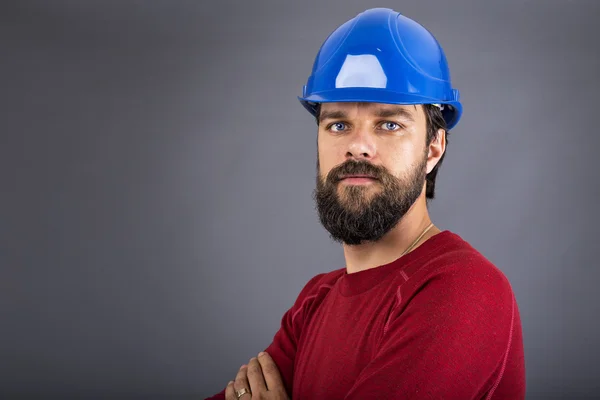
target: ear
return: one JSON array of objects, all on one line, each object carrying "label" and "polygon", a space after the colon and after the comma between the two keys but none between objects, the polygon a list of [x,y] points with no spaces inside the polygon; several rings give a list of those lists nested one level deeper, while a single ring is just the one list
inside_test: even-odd
[{"label": "ear", "polygon": [[435,138],[431,142],[428,149],[427,170],[428,175],[435,167],[444,153],[446,146],[446,133],[444,129],[439,129]]}]

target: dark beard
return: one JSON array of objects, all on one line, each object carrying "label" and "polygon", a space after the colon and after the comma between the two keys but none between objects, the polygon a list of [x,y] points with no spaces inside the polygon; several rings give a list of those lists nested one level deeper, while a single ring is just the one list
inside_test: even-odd
[{"label": "dark beard", "polygon": [[[324,181],[319,173],[319,166],[317,161],[317,182],[313,196],[316,202],[319,219],[334,241],[351,245],[357,245],[367,241],[373,242],[377,241],[394,228],[415,202],[422,192],[426,177],[426,168],[427,158],[425,153],[423,158],[417,166],[410,169],[403,178],[398,178],[389,173],[384,167],[376,166],[368,162],[350,160],[332,169]],[[356,185],[340,187],[341,175],[366,174],[376,177],[377,181],[372,184],[364,186]],[[371,188],[374,184],[380,188]]]}]

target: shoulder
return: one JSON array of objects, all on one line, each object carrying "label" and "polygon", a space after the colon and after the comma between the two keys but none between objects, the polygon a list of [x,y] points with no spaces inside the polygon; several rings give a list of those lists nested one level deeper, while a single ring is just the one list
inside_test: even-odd
[{"label": "shoulder", "polygon": [[327,291],[332,288],[335,283],[342,277],[345,272],[345,268],[338,269],[328,272],[319,274],[311,278],[303,287],[297,299],[303,299],[309,297],[314,297],[321,291]]},{"label": "shoulder", "polygon": [[339,269],[330,272],[318,274],[312,278],[304,285],[295,301],[293,305],[284,318],[290,317],[290,323],[296,327],[300,327],[309,319],[311,314],[316,310],[341,276],[345,273],[345,269]]},{"label": "shoulder", "polygon": [[429,296],[447,304],[452,307],[459,307],[463,309],[479,308],[496,309],[500,311],[505,310],[507,314],[511,314],[514,301],[514,295],[510,282],[504,273],[493,263],[469,243],[456,234],[447,232],[444,245],[440,246],[423,261],[413,267],[408,279],[404,284],[402,290],[408,296],[414,295],[422,291]]},{"label": "shoulder", "polygon": [[492,262],[468,242],[457,234],[445,231],[443,244],[427,255],[426,259],[416,265],[412,270],[412,275],[416,278],[420,276],[423,279],[441,275],[445,277],[472,282],[473,279],[480,283],[486,282],[502,286],[509,284],[508,280],[504,273]]}]

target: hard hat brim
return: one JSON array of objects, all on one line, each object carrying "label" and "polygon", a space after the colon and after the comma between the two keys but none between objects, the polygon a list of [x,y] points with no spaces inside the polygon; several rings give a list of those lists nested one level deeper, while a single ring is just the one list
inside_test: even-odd
[{"label": "hard hat brim", "polygon": [[387,89],[373,88],[338,88],[336,89],[314,93],[309,96],[303,97],[298,97],[301,104],[314,116],[316,116],[316,106],[320,103],[343,102],[369,102],[387,104],[406,105],[429,104],[442,104],[446,105],[442,113],[446,122],[447,130],[451,129],[456,125],[462,114],[462,106],[460,102],[452,100],[447,101],[425,97],[412,93],[403,93],[391,92]]}]

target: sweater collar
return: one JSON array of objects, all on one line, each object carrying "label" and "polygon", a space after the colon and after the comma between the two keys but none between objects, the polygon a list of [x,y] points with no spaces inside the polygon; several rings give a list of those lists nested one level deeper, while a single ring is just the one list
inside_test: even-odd
[{"label": "sweater collar", "polygon": [[446,230],[439,233],[429,238],[418,247],[409,253],[387,264],[350,274],[344,272],[338,282],[340,293],[344,296],[353,296],[364,292],[374,287],[385,280],[388,275],[393,272],[397,272],[425,256],[429,256],[431,252],[451,239],[455,235],[451,232]]}]

